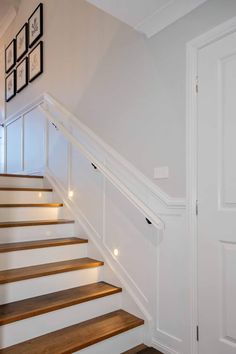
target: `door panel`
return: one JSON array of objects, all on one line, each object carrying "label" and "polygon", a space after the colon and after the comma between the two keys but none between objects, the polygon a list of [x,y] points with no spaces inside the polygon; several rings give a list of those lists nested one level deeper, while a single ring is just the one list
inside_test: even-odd
[{"label": "door panel", "polygon": [[236,348],[236,34],[233,33],[200,50],[198,64],[199,85],[198,104],[198,202],[199,206],[198,225],[198,268],[199,330],[200,334],[199,347],[199,354],[236,354]]}]

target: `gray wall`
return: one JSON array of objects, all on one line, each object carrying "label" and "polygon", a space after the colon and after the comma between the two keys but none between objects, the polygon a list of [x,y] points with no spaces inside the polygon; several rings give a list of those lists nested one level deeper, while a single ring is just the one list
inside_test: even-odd
[{"label": "gray wall", "polygon": [[[185,77],[186,65],[185,58],[186,42],[228,19],[236,15],[236,0],[210,0],[191,13],[156,35],[149,39],[82,0],[45,0],[45,33],[44,37],[45,55],[45,72],[11,101],[7,105],[7,115],[11,114],[41,93],[47,91],[71,110],[81,120],[168,193],[173,196],[185,196]],[[5,36],[2,43],[8,44],[26,20],[38,2],[34,0],[22,0],[18,15]],[[153,180],[154,166],[169,165],[170,179],[159,181]],[[3,95],[3,81],[1,80],[1,92]]]}]

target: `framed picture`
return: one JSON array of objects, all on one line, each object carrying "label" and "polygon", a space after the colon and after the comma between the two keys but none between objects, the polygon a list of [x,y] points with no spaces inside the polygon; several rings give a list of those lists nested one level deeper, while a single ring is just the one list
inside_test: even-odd
[{"label": "framed picture", "polygon": [[29,47],[31,48],[43,34],[43,5],[41,2],[30,17],[28,21],[29,42]]},{"label": "framed picture", "polygon": [[5,82],[5,98],[6,102],[10,101],[10,99],[11,99],[15,96],[16,92],[16,83],[15,74],[15,70],[14,70],[6,77]]},{"label": "framed picture", "polygon": [[16,68],[16,92],[19,93],[23,88],[27,86],[28,82],[28,58],[26,57]]},{"label": "framed picture", "polygon": [[28,59],[29,57],[29,82],[31,82],[43,72],[43,43],[42,41],[38,43],[38,44],[29,54]]},{"label": "framed picture", "polygon": [[16,61],[15,46],[15,40],[14,38],[10,44],[9,44],[5,50],[5,70],[7,74],[14,66]]},{"label": "framed picture", "polygon": [[16,36],[16,60],[18,61],[27,53],[28,47],[28,24],[26,23],[20,30]]}]

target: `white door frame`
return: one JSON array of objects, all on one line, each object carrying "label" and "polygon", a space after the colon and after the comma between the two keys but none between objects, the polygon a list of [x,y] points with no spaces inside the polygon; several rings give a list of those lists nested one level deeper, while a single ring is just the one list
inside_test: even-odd
[{"label": "white door frame", "polygon": [[187,232],[190,237],[191,247],[191,301],[191,354],[198,354],[198,344],[196,340],[196,330],[198,323],[198,300],[197,265],[197,219],[196,215],[197,185],[197,115],[198,108],[197,103],[198,77],[198,51],[202,48],[220,39],[227,35],[236,31],[236,16],[230,20],[222,24],[202,35],[187,43],[186,72],[186,153],[187,169],[186,173],[187,189],[186,193],[187,199]]}]

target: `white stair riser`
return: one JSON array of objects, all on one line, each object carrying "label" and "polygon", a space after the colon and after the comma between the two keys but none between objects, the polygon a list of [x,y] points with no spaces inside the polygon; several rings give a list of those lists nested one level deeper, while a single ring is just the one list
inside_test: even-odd
[{"label": "white stair riser", "polygon": [[64,218],[63,209],[62,207],[22,207],[16,207],[12,208],[0,208],[0,220],[1,222],[8,221],[15,221],[36,220],[42,220]]},{"label": "white stair riser", "polygon": [[70,288],[84,285],[97,282],[102,280],[102,267],[98,267],[87,269],[74,271],[51,275],[32,279],[5,284],[0,285],[0,303],[2,304],[42,295]]},{"label": "white stair riser", "polygon": [[91,346],[79,351],[77,351],[73,354],[119,354],[124,352],[143,343],[144,341],[144,326],[141,326],[136,328],[115,336],[109,339],[103,341]]},{"label": "white stair riser", "polygon": [[0,187],[17,187],[36,188],[42,188],[44,187],[43,182],[44,184],[44,179],[42,178],[31,178],[13,177],[0,177]]},{"label": "white stair riser", "polygon": [[116,294],[114,295],[105,297],[58,310],[27,319],[19,321],[6,325],[0,327],[0,338],[2,338],[1,343],[1,347],[9,346],[35,337],[73,325],[104,314],[113,311],[118,310],[121,306],[121,294]]},{"label": "white stair riser", "polygon": [[14,252],[2,253],[0,256],[0,270],[12,269],[17,268],[30,266],[61,261],[68,260],[85,257],[87,256],[87,244],[75,245],[61,246],[45,248],[19,251]]},{"label": "white stair riser", "polygon": [[0,191],[0,204],[9,204],[20,203],[18,204],[25,203],[30,203],[28,204],[37,203],[50,203],[52,200],[52,192],[48,192],[28,191]]},{"label": "white stair riser", "polygon": [[21,242],[25,241],[40,240],[51,239],[61,237],[69,237],[74,235],[74,223],[70,224],[64,224],[44,225],[34,226],[20,227],[0,228],[0,243]]}]

